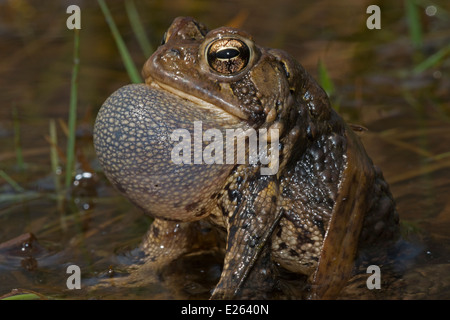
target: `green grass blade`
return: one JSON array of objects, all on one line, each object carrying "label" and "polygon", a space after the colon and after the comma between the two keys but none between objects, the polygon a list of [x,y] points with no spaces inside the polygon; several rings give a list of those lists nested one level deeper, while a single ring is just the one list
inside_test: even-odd
[{"label": "green grass blade", "polygon": [[14,138],[14,144],[15,148],[17,165],[19,170],[21,171],[25,169],[25,165],[21,146],[20,129],[20,123],[17,109],[18,108],[14,107],[12,113],[13,111],[13,118]]},{"label": "green grass blade", "polygon": [[117,46],[120,53],[126,69],[131,81],[134,83],[143,83],[140,75],[123,40],[113,19],[109,9],[106,4],[103,0],[97,0],[105,17],[106,21],[109,26]]},{"label": "green grass blade", "polygon": [[417,74],[422,72],[435,66],[445,59],[445,57],[450,54],[450,45],[447,45],[447,46],[441,49],[416,66],[413,71],[413,72]]},{"label": "green grass blade", "polygon": [[335,88],[334,90],[334,85],[333,83],[326,67],[322,60],[319,60],[318,69],[319,83],[323,89],[324,89],[328,96],[330,96],[334,94]]},{"label": "green grass blade", "polygon": [[134,0],[125,0],[125,6],[130,23],[134,33],[143,52],[145,57],[149,57],[153,51],[153,49],[148,39],[143,25],[140,18]]},{"label": "green grass blade", "polygon": [[59,167],[59,160],[57,148],[57,142],[56,123],[54,119],[51,119],[49,123],[50,143],[51,141],[50,150],[50,156],[52,172],[54,176],[54,180],[55,188],[56,193],[59,193],[61,189],[61,186],[58,173]]},{"label": "green grass blade", "polygon": [[21,186],[2,170],[0,170],[0,178],[3,178],[7,183],[11,185],[16,192],[21,193],[25,191],[25,189],[21,187]]},{"label": "green grass blade", "polygon": [[66,172],[65,187],[67,188],[71,185],[74,170],[75,156],[75,148],[76,132],[75,134],[76,127],[77,105],[78,83],[79,63],[80,35],[78,29],[74,29],[74,58],[71,83],[70,100],[68,127],[69,128],[67,147]]},{"label": "green grass blade", "polygon": [[41,300],[43,299],[39,296],[33,293],[26,293],[22,294],[19,294],[6,297],[1,299],[2,300],[37,300]]},{"label": "green grass blade", "polygon": [[50,298],[37,292],[25,289],[13,289],[12,291],[4,295],[0,296],[0,301],[5,300],[47,300]]},{"label": "green grass blade", "polygon": [[64,194],[63,196],[60,178],[60,164],[57,147],[57,142],[58,144],[57,138],[56,121],[53,119],[51,119],[49,124],[50,144],[50,156],[52,172],[54,181],[55,191],[55,195],[58,209],[62,212],[63,204],[63,200]]},{"label": "green grass blade", "polygon": [[405,4],[406,14],[410,35],[411,41],[414,47],[418,49],[422,48],[423,43],[422,26],[419,13],[419,8],[415,0],[405,0]]}]

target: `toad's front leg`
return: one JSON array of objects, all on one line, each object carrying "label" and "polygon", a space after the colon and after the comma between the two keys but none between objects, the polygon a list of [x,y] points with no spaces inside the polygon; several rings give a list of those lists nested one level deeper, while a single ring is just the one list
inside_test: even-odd
[{"label": "toad's front leg", "polygon": [[197,230],[198,232],[199,227],[196,222],[191,223],[168,221],[156,218],[151,225],[140,246],[145,255],[145,261],[148,263],[154,263],[161,267],[171,262],[192,250],[195,245],[196,241],[194,241],[198,235]]},{"label": "toad's front leg", "polygon": [[249,179],[242,191],[242,197],[237,205],[225,207],[228,212],[227,231],[228,232],[224,265],[220,280],[212,295],[211,299],[231,299],[244,296],[243,290],[249,288],[258,299],[258,292],[265,293],[269,292],[267,286],[272,286],[274,281],[252,281],[260,278],[273,279],[270,275],[272,271],[272,263],[270,257],[269,242],[273,231],[277,225],[282,213],[277,204],[279,190],[278,183],[275,176],[258,176]]}]

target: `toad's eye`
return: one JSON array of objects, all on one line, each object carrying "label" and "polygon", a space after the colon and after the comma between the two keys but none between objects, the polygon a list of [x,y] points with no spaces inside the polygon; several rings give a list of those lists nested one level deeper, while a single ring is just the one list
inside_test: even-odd
[{"label": "toad's eye", "polygon": [[250,49],[245,43],[237,39],[223,38],[225,39],[220,39],[213,42],[209,45],[206,52],[209,66],[215,71],[225,75],[232,75],[238,73],[246,67],[250,58]]}]

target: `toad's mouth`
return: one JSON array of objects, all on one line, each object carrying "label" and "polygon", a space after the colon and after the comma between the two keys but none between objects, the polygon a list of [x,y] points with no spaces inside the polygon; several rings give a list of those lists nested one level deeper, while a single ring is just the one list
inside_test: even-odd
[{"label": "toad's mouth", "polygon": [[242,111],[240,107],[227,102],[221,98],[210,93],[205,93],[203,89],[198,88],[194,88],[193,91],[201,91],[202,95],[207,96],[212,103],[198,97],[175,88],[172,85],[166,84],[153,78],[148,77],[146,81],[146,84],[152,87],[159,89],[165,90],[171,93],[189,101],[193,103],[206,110],[217,112],[216,114],[222,118],[229,118],[234,122],[242,121],[248,120],[248,115]]}]

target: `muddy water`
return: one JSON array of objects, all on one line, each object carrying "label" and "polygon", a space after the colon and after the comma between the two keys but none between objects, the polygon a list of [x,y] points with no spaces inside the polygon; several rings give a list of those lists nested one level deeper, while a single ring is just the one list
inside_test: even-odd
[{"label": "muddy water", "polygon": [[[96,2],[79,2],[82,12],[77,138],[77,174],[90,171],[95,176],[81,175],[70,190],[57,192],[54,177],[62,182],[64,174],[55,174],[50,166],[49,120],[56,120],[60,165],[64,169],[65,141],[64,124],[67,120],[72,62],[73,33],[66,28],[66,1],[47,1],[44,8],[39,1],[12,1],[0,3],[0,168],[24,189],[15,189],[0,177],[0,296],[16,288],[33,290],[52,297],[73,298],[176,298],[191,297],[206,298],[220,273],[220,259],[211,254],[204,254],[202,263],[191,257],[167,270],[166,282],[179,284],[175,291],[169,291],[165,285],[156,281],[142,288],[109,288],[93,292],[66,289],[66,268],[74,263],[82,268],[83,287],[96,284],[99,279],[123,275],[120,265],[133,260],[133,252],[151,221],[114,191],[102,174],[92,148],[92,125],[100,105],[115,89],[130,82],[103,16]],[[405,237],[415,244],[405,249],[402,278],[374,293],[367,290],[364,279],[355,278],[344,294],[348,297],[357,297],[397,299],[450,298],[450,202],[447,197],[450,192],[450,61],[448,57],[422,73],[412,73],[419,62],[437,52],[450,42],[450,7],[448,1],[435,1],[436,14],[429,16],[424,10],[431,2],[420,8],[424,37],[423,50],[415,50],[410,42],[403,4],[382,3],[381,30],[367,30],[366,25],[368,1],[313,1],[282,0],[263,4],[259,1],[176,1],[135,1],[152,45],[157,46],[165,30],[174,17],[182,15],[194,16],[212,28],[227,24],[245,29],[262,45],[285,49],[293,55],[316,77],[319,59],[324,62],[334,83],[333,103],[348,121],[369,128],[361,136],[374,162],[381,167],[397,201]],[[121,2],[111,0],[110,7],[136,63],[140,67],[146,59],[136,40]],[[23,158],[23,166],[18,159],[18,149]],[[182,267],[191,270],[187,276]]]}]

